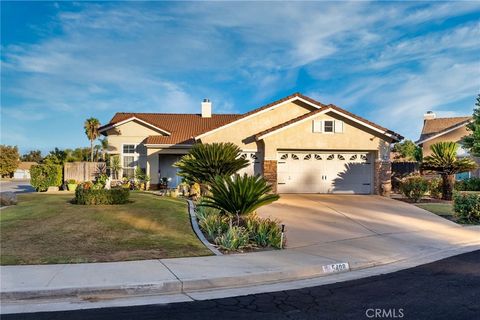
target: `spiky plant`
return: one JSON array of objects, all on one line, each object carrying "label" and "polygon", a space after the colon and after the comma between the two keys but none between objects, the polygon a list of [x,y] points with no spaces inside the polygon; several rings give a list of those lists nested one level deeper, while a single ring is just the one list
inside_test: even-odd
[{"label": "spiky plant", "polygon": [[84,124],[85,133],[90,141],[91,147],[91,156],[90,160],[93,161],[94,157],[94,146],[93,144],[95,140],[99,137],[99,133],[98,130],[100,126],[100,123],[98,119],[92,117],[92,118],[87,119]]},{"label": "spiky plant", "polygon": [[438,172],[442,178],[442,199],[447,200],[451,200],[455,181],[455,174],[474,170],[477,166],[473,160],[469,158],[459,158],[457,155],[458,145],[454,142],[439,142],[434,144],[430,147],[432,152],[431,156],[424,157],[422,165],[422,169],[425,170]]},{"label": "spiky plant", "polygon": [[194,145],[187,155],[183,156],[180,160],[173,165],[180,169],[178,175],[184,177],[186,181],[202,184],[209,184],[213,182],[216,176],[229,176],[234,174],[239,170],[249,165],[249,160],[241,158],[241,151],[239,147],[232,143],[214,143],[210,144],[198,144]]},{"label": "spiky plant", "polygon": [[121,169],[122,168],[120,158],[118,155],[115,155],[110,158],[110,169],[113,174],[114,178],[114,179],[118,179],[118,173]]},{"label": "spiky plant", "polygon": [[211,194],[205,197],[200,205],[218,209],[222,212],[228,214],[236,215],[238,225],[240,216],[251,213],[260,207],[271,203],[279,199],[278,194],[271,194],[272,188],[263,177],[257,176],[249,176],[245,174],[242,176],[236,174],[233,176],[217,176],[211,186],[210,192]]}]

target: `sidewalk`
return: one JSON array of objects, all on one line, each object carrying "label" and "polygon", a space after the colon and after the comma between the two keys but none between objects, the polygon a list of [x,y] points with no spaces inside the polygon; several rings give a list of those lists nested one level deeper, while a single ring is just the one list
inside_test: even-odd
[{"label": "sidewalk", "polygon": [[480,240],[467,243],[440,243],[435,241],[419,243],[414,240],[420,237],[419,232],[370,236],[327,243],[302,248],[231,255],[123,262],[22,266],[1,266],[1,291],[2,305],[16,300],[76,296],[84,296],[93,297],[97,295],[123,296],[161,294],[176,294],[259,285],[314,278],[332,274],[323,267],[335,263],[348,262],[351,270],[358,270],[376,266],[398,263],[411,259],[416,259],[452,250],[461,250],[465,252],[480,249]]}]

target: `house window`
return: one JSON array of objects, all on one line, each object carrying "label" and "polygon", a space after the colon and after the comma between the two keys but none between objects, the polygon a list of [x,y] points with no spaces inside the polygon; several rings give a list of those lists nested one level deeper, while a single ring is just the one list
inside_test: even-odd
[{"label": "house window", "polygon": [[123,177],[131,178],[134,176],[135,164],[135,157],[133,156],[123,156]]},{"label": "house window", "polygon": [[135,153],[135,145],[133,144],[127,144],[123,145],[123,153],[126,154],[131,154]]},{"label": "house window", "polygon": [[327,133],[333,133],[334,131],[334,121],[327,120],[325,121],[324,122],[324,132]]}]

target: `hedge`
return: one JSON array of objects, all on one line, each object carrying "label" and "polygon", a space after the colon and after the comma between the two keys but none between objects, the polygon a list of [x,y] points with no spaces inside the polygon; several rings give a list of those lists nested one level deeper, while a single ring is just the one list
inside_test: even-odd
[{"label": "hedge", "polygon": [[42,164],[38,165],[33,165],[30,169],[31,180],[30,181],[31,185],[38,191],[46,191],[50,186],[57,187],[62,186],[62,168],[60,165],[50,164]]},{"label": "hedge", "polygon": [[455,185],[455,190],[460,191],[480,191],[480,178],[473,177],[471,178],[460,181],[457,181]]},{"label": "hedge", "polygon": [[456,192],[453,197],[453,208],[455,217],[461,222],[466,223],[480,223],[480,192]]},{"label": "hedge", "polygon": [[75,203],[83,205],[102,205],[124,204],[128,202],[130,191],[124,188],[100,189],[95,189],[85,188],[84,184],[80,184],[75,191]]}]

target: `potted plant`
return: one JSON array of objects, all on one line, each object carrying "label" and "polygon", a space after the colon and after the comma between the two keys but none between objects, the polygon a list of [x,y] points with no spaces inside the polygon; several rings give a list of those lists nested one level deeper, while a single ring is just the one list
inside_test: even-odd
[{"label": "potted plant", "polygon": [[73,179],[69,179],[67,182],[67,186],[69,191],[75,191],[77,187],[77,181]]}]

